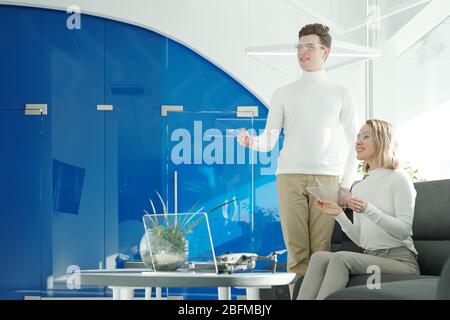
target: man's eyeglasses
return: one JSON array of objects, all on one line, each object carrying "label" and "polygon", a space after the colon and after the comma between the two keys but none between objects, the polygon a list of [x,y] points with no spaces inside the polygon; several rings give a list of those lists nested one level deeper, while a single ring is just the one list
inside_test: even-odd
[{"label": "man's eyeglasses", "polygon": [[297,45],[296,46],[297,50],[299,51],[303,50],[308,51],[317,49],[322,48],[322,49],[326,49],[326,47],[322,45],[314,43],[301,43]]}]

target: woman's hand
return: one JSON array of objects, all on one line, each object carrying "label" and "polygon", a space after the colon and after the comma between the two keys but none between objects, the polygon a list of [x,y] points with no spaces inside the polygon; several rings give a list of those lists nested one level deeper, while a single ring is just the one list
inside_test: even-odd
[{"label": "woman's hand", "polygon": [[337,204],[331,201],[316,199],[314,203],[314,206],[319,209],[324,213],[331,216],[337,216],[342,212],[343,212],[341,207]]},{"label": "woman's hand", "polygon": [[348,207],[354,211],[352,212],[360,213],[364,212],[367,208],[368,204],[367,200],[357,197],[350,197],[349,199],[348,197],[347,203]]},{"label": "woman's hand", "polygon": [[338,205],[344,209],[348,207],[347,203],[347,199],[352,196],[351,195],[350,191],[348,188],[340,187],[338,191]]}]

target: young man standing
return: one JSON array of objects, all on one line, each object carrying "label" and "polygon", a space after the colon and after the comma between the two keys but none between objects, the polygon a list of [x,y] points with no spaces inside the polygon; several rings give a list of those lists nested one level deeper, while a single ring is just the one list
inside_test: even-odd
[{"label": "young man standing", "polygon": [[[358,130],[353,96],[349,89],[343,85],[329,81],[324,71],[324,64],[329,54],[332,40],[328,27],[321,24],[309,24],[300,29],[297,57],[304,74],[300,79],[275,91],[271,101],[265,131],[258,137],[250,136],[246,129],[241,129],[238,140],[241,145],[262,152],[268,152],[274,147],[282,128],[284,129],[284,144],[279,156],[276,181],[283,237],[288,251],[288,271],[295,272],[299,278],[305,274],[311,254],[318,251],[329,251],[331,246],[331,236],[334,226],[334,219],[313,206],[314,200],[307,191],[306,187],[333,187],[339,190],[339,203],[343,207],[356,167],[356,163],[353,145]],[[343,147],[348,149],[343,177],[339,182],[340,168],[338,152]],[[339,124],[343,126],[349,146],[338,146],[336,140]]]}]

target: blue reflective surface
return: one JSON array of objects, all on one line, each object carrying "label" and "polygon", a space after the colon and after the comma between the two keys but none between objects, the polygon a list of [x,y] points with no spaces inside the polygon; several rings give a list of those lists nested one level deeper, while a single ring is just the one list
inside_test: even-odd
[{"label": "blue reflective surface", "polygon": [[6,108],[23,109],[26,103],[43,103],[42,88],[42,19],[43,11],[38,9],[26,8],[20,8],[9,6],[0,5],[0,98],[0,108]]},{"label": "blue reflective surface", "polygon": [[53,196],[49,222],[51,226],[45,233],[52,245],[52,251],[45,254],[43,258],[48,267],[44,269],[49,273],[43,275],[52,290],[68,290],[67,280],[63,278],[71,268],[91,269],[104,266],[104,245],[105,241],[104,208],[104,113],[96,110],[97,104],[104,104],[104,22],[96,17],[83,16],[81,29],[70,30],[66,26],[67,13],[53,11],[45,11],[43,17],[43,45],[44,95],[49,106],[49,113],[44,120],[50,124],[50,131],[44,131],[44,139],[52,148],[48,151],[52,162],[51,171],[44,171],[44,175],[51,176]]},{"label": "blue reflective surface", "polygon": [[[1,226],[18,233],[21,217],[34,221],[26,233],[34,244],[26,249],[16,237],[13,245],[24,254],[12,257],[0,271],[10,273],[9,282],[0,283],[1,299],[21,289],[38,290],[42,295],[69,296],[111,294],[102,288],[78,288],[64,275],[75,268],[123,267],[126,261],[139,259],[139,243],[144,231],[141,218],[144,209],[150,210],[149,198],[157,202],[155,190],[159,191],[166,200],[170,210],[174,210],[174,171],[178,172],[178,212],[189,211],[192,207],[210,209],[226,201],[237,200],[209,214],[216,253],[247,251],[265,254],[283,247],[275,188],[276,154],[256,154],[237,146],[236,137],[225,137],[226,129],[252,128],[257,130],[264,127],[267,112],[262,103],[230,76],[188,48],[154,32],[126,24],[82,14],[81,30],[70,30],[65,26],[68,16],[65,12],[0,5],[1,33],[8,29],[8,50],[0,50],[0,63],[6,72],[0,73],[2,150],[15,150],[0,161],[8,161],[7,179],[2,180],[2,189],[8,189],[9,201],[1,204]],[[170,141],[171,133],[181,128],[194,137],[196,121],[202,121],[200,163],[195,163],[197,146],[192,144],[191,163],[174,162],[170,155],[180,141]],[[23,116],[23,105],[30,102],[47,103],[49,112],[39,123],[36,118]],[[259,107],[259,119],[237,118],[235,113],[237,105],[254,105]],[[161,117],[161,105],[183,105],[185,112]],[[179,290],[188,297],[210,297],[216,290]],[[32,269],[43,271],[24,275],[30,266],[12,269],[28,260],[24,257],[33,257]],[[36,162],[28,163],[25,154],[39,152]],[[97,111],[97,104],[113,105],[113,111]],[[20,148],[13,143],[12,136],[29,141]],[[33,199],[17,208],[10,204],[22,202],[22,198]],[[33,207],[42,208],[42,214],[30,216]],[[221,135],[222,147],[214,136]],[[225,149],[222,155],[218,154],[221,147]],[[16,79],[9,83],[12,73]],[[15,213],[4,215],[5,210]],[[14,177],[21,177],[20,184]]]},{"label": "blue reflective surface", "polygon": [[[0,110],[0,179],[1,183],[0,198],[1,207],[0,212],[0,251],[2,255],[0,285],[0,299],[19,299],[25,294],[39,294],[41,287],[40,283],[41,261],[41,184],[40,180],[41,170],[41,133],[42,120],[40,116],[33,116],[25,117],[22,110]],[[17,293],[20,289],[24,293]]]},{"label": "blue reflective surface", "polygon": [[126,259],[139,259],[138,246],[144,231],[141,218],[144,209],[148,209],[148,199],[153,194],[155,189],[160,190],[161,174],[158,169],[162,165],[159,152],[160,138],[160,108],[162,97],[162,83],[161,76],[165,67],[165,42],[161,36],[147,30],[112,21],[105,21],[105,102],[114,106],[114,112],[105,114],[105,155],[106,163],[105,188],[107,188],[106,203],[107,226],[106,233],[107,244],[106,256],[112,256],[119,253]]},{"label": "blue reflective surface", "polygon": [[213,112],[170,112],[167,117],[166,123],[167,147],[166,151],[167,195],[169,210],[174,210],[175,172],[177,177],[177,203],[179,212],[194,212],[202,208],[207,212],[229,201],[233,201],[209,214],[215,248],[218,255],[228,252],[252,251],[252,240],[254,213],[252,162],[253,152],[238,145],[234,131],[240,127],[252,127],[252,119],[237,118],[235,113]]},{"label": "blue reflective surface", "polygon": [[[281,228],[279,215],[278,200],[276,188],[276,178],[275,174],[278,166],[278,156],[284,141],[284,135],[281,134],[279,140],[271,151],[267,153],[258,153],[256,163],[254,169],[254,188],[255,202],[254,217],[255,215],[254,244],[255,252],[261,255],[267,255],[271,252],[285,248]],[[266,123],[265,117],[255,119],[253,126],[255,134],[262,134]],[[280,255],[278,260],[286,263],[287,255]]]}]

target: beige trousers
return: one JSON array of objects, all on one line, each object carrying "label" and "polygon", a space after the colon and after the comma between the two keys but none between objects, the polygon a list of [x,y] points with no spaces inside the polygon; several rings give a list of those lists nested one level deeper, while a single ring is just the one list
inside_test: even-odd
[{"label": "beige trousers", "polygon": [[279,174],[276,179],[280,213],[280,217],[284,241],[288,251],[287,264],[287,271],[296,273],[298,278],[303,276],[306,272],[310,257],[314,252],[323,251],[329,251],[331,246],[331,237],[333,230],[335,221],[333,217],[322,213],[321,211],[313,206],[315,198],[308,193],[306,187],[319,187],[326,186],[339,188],[339,177],[326,175],[286,174]]}]

